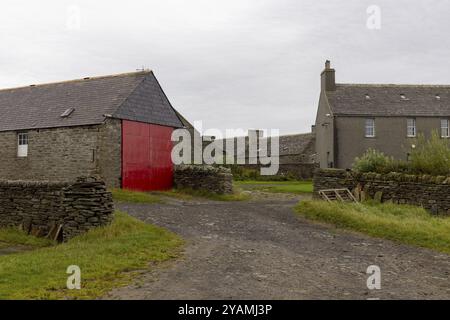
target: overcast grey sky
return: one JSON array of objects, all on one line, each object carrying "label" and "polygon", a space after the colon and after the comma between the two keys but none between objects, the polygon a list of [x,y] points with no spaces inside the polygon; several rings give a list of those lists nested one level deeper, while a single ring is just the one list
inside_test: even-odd
[{"label": "overcast grey sky", "polygon": [[[314,121],[319,92],[319,76],[325,60],[329,58],[336,69],[337,82],[376,83],[433,83],[450,84],[450,0],[413,1],[409,0],[335,0],[324,1],[276,0],[193,0],[128,1],[2,0],[0,12],[0,88],[133,71],[143,66],[153,69],[173,105],[191,121],[203,120],[204,127],[224,128],[279,128],[281,133],[307,132]],[[367,28],[367,7],[377,5],[381,10],[381,29]]]}]

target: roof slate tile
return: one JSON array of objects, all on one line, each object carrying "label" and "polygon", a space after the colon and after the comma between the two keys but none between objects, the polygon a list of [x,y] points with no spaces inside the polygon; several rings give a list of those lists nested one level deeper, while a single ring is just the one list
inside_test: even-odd
[{"label": "roof slate tile", "polygon": [[[182,124],[176,113],[165,96],[154,75],[151,71],[139,72],[69,81],[17,88],[0,90],[0,131],[20,130],[72,126],[99,124],[105,120],[105,114],[120,118],[181,128]],[[64,118],[60,115],[69,108],[75,108],[70,116]]]},{"label": "roof slate tile", "polygon": [[[398,85],[382,84],[378,85],[374,84],[336,84],[336,91],[326,91],[327,97],[334,115],[401,116],[435,116],[450,117],[450,86],[438,85]],[[401,98],[402,94],[405,95],[406,100]],[[440,95],[440,99],[436,99],[436,95]],[[365,98],[367,94],[371,99]]]}]

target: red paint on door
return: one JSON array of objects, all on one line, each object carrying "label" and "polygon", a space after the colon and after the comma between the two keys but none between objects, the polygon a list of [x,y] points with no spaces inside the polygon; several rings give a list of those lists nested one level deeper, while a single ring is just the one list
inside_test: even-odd
[{"label": "red paint on door", "polygon": [[122,123],[122,188],[127,189],[146,191],[155,190],[166,190],[172,188],[173,180],[173,165],[171,159],[171,152],[172,148],[171,135],[174,128],[157,125],[123,120]]}]

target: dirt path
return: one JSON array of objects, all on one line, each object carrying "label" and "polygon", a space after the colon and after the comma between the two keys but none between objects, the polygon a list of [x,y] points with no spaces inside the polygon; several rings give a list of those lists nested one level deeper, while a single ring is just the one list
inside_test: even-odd
[{"label": "dirt path", "polygon": [[[366,299],[370,298],[391,299],[435,299],[450,298],[450,256],[423,249],[416,248],[336,230],[300,219],[294,216],[292,209],[298,199],[283,195],[278,195],[253,201],[237,202],[191,201],[187,202],[173,200],[168,204],[145,205],[129,204],[118,205],[118,208],[144,221],[165,227],[179,234],[187,240],[186,252],[183,258],[143,275],[138,284],[113,291],[105,298],[112,299],[328,299]],[[369,291],[366,286],[366,270],[369,265],[377,265],[381,268],[382,290]]]}]

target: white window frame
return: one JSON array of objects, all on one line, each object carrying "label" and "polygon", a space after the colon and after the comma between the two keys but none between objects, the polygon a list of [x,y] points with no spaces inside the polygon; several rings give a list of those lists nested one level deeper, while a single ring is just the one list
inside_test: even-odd
[{"label": "white window frame", "polygon": [[407,121],[407,137],[415,137],[417,136],[416,123],[416,119],[414,118],[408,118]]},{"label": "white window frame", "polygon": [[441,137],[444,138],[450,138],[450,120],[448,119],[441,119]]},{"label": "white window frame", "polygon": [[368,138],[372,138],[376,136],[375,123],[375,119],[373,118],[368,118],[366,119],[365,120],[365,137]]},{"label": "white window frame", "polygon": [[28,156],[28,145],[29,143],[28,138],[28,133],[22,132],[17,134],[17,155],[19,158],[23,158]]}]

